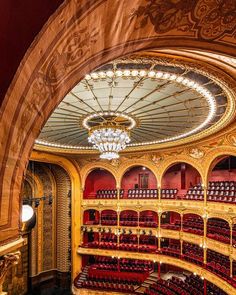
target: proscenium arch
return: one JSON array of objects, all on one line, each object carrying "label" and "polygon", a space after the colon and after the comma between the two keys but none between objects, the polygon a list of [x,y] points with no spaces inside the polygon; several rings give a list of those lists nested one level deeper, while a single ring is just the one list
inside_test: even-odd
[{"label": "proscenium arch", "polygon": [[195,160],[191,159],[192,158],[187,159],[183,157],[175,157],[175,159],[169,159],[167,162],[166,160],[164,164],[161,168],[160,166],[160,173],[161,185],[162,187],[162,182],[165,175],[168,170],[175,165],[182,164],[188,164],[198,172],[201,178],[202,183],[204,184],[203,179],[204,181],[204,174],[202,166]]},{"label": "proscenium arch", "polygon": [[132,160],[132,163],[128,162],[127,162],[119,168],[118,183],[119,187],[122,188],[122,181],[126,173],[133,168],[138,167],[144,167],[148,169],[152,172],[155,177],[157,184],[157,188],[158,186],[158,173],[157,173],[155,165],[153,165],[149,162],[143,161],[135,161],[135,164]]},{"label": "proscenium arch", "polygon": [[73,260],[72,267],[71,275],[73,281],[80,271],[82,266],[81,259],[77,253],[77,249],[81,242],[80,230],[81,230],[82,221],[83,215],[78,216],[78,212],[82,213],[81,212],[81,179],[78,167],[74,165],[71,161],[65,158],[56,155],[33,151],[30,158],[34,161],[59,165],[66,171],[70,178],[71,182],[71,208],[72,212],[71,217],[71,224],[73,224],[72,229],[71,227],[72,233],[71,244],[72,262]]},{"label": "proscenium arch", "polygon": [[112,175],[114,179],[116,184],[116,189],[117,187],[117,183],[118,185],[116,171],[109,166],[104,163],[99,163],[99,167],[98,165],[95,166],[94,164],[90,165],[92,164],[87,165],[81,169],[81,174],[82,188],[84,191],[85,187],[85,183],[87,178],[89,177],[90,173],[98,169],[102,169],[108,172]]},{"label": "proscenium arch", "polygon": [[[19,216],[19,194],[23,175],[34,141],[53,110],[73,86],[88,72],[109,61],[118,57],[133,53],[139,50],[147,50],[153,48],[167,48],[204,49],[212,52],[212,48],[217,52],[235,56],[235,39],[231,38],[227,28],[223,28],[221,35],[213,40],[201,35],[203,25],[192,11],[178,9],[177,13],[181,14],[189,22],[188,31],[178,29],[179,24],[171,21],[165,32],[158,30],[159,24],[150,19],[145,25],[141,26],[143,18],[135,16],[135,10],[142,6],[145,12],[150,4],[143,0],[137,1],[125,1],[101,0],[97,1],[71,0],[64,3],[49,20],[28,50],[8,90],[1,107],[1,126],[0,135],[2,146],[0,158],[1,206],[0,241],[17,238],[19,230],[18,226]],[[71,49],[76,51],[73,56]],[[228,41],[224,44],[226,36]],[[74,59],[75,55],[78,59]]]}]

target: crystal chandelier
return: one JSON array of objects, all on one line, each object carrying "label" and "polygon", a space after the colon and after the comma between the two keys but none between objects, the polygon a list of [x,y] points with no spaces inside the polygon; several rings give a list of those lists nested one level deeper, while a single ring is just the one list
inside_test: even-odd
[{"label": "crystal chandelier", "polygon": [[119,154],[118,153],[126,148],[126,143],[127,145],[130,141],[130,136],[129,132],[125,127],[117,125],[118,126],[113,126],[112,124],[108,124],[108,125],[97,126],[93,128],[90,130],[90,134],[88,138],[89,143],[93,144],[93,147],[99,150],[101,154],[99,158],[111,160],[119,158]]}]

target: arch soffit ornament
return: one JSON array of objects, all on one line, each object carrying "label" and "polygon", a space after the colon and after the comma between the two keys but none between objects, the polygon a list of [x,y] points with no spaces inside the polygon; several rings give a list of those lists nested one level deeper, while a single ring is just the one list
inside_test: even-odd
[{"label": "arch soffit ornament", "polygon": [[[125,9],[121,9],[122,1],[84,1],[80,0],[74,1],[70,0],[64,3],[49,20],[28,50],[9,88],[1,107],[1,123],[3,127],[0,131],[0,138],[4,139],[2,148],[0,172],[3,191],[9,192],[3,199],[8,205],[3,207],[8,213],[1,223],[1,228],[11,228],[15,230],[1,232],[0,241],[18,236],[18,219],[19,213],[17,207],[12,212],[12,207],[19,203],[20,180],[22,179],[24,170],[37,135],[49,116],[51,112],[69,90],[88,72],[112,59],[141,50],[149,48],[182,47],[184,43],[186,48],[200,48],[212,51],[213,46],[218,53],[234,55],[235,39],[230,37],[236,30],[233,22],[230,28],[222,26],[217,36],[213,36],[204,28],[209,26],[202,21],[202,16],[198,13],[201,9],[201,0],[190,7],[180,8],[176,12],[186,23],[175,21],[176,15],[172,18],[163,33],[159,21],[152,13],[152,7],[144,1],[137,6],[136,2],[127,1]],[[217,5],[217,3],[211,3],[207,7],[206,14]],[[173,42],[174,31],[176,34],[175,42]],[[182,30],[183,24],[187,30]],[[8,159],[15,159],[15,161],[8,161]],[[111,27],[106,25],[111,22]],[[5,234],[10,231],[10,236]],[[167,5],[166,13],[169,13]],[[69,60],[64,59],[67,55]],[[118,15],[114,19],[113,15]],[[114,39],[114,29],[116,33]],[[155,5],[154,1],[151,5]]]},{"label": "arch soffit ornament", "polygon": [[[150,161],[146,160],[138,159],[134,159],[136,160],[130,160],[124,162],[126,163],[121,164],[118,170],[117,176],[117,180],[119,184],[120,188],[121,186],[122,180],[126,172],[130,169],[134,168],[138,166],[143,166],[149,169],[154,175],[156,179],[157,183],[157,187],[158,187],[160,179],[158,171],[158,168],[153,164]],[[135,161],[135,163],[133,162]]]},{"label": "arch soffit ornament", "polygon": [[80,172],[81,173],[81,177],[82,189],[86,188],[85,187],[85,182],[87,178],[91,172],[97,169],[103,169],[110,173],[114,178],[116,183],[116,188],[118,184],[118,180],[116,170],[110,165],[106,163],[99,162],[99,164],[91,163],[88,164],[83,167],[82,168]]}]

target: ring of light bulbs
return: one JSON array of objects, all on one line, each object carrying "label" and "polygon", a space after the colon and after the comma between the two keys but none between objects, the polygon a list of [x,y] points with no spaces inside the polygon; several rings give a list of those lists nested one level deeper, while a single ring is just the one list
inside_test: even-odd
[{"label": "ring of light bulbs", "polygon": [[[203,86],[196,82],[188,78],[186,78],[181,75],[179,75],[162,71],[146,70],[130,70],[126,69],[122,70],[113,70],[115,71],[110,70],[105,72],[103,71],[98,72],[94,72],[85,76],[86,81],[92,80],[97,81],[95,80],[117,77],[148,77],[152,79],[164,80],[176,82],[193,90],[199,93],[203,97],[205,98],[209,106],[209,112],[207,118],[200,125],[193,129],[185,133],[175,136],[159,140],[137,143],[130,143],[126,146],[140,146],[149,145],[168,142],[184,138],[189,136],[203,129],[213,119],[216,112],[216,102],[214,97],[212,93],[207,89]],[[34,142],[37,144],[58,148],[73,149],[90,150],[95,148],[92,147],[67,145],[59,144],[38,139]],[[125,114],[109,112],[106,113],[109,115],[114,114],[114,115],[118,114],[131,121],[131,126],[136,123],[134,119]],[[83,122],[83,126],[89,130],[88,121],[93,117],[98,116],[99,112],[98,114],[92,114],[86,118]]]}]

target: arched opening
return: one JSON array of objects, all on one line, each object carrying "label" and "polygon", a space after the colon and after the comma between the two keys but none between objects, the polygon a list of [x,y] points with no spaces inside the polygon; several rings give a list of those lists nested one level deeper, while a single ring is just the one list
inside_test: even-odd
[{"label": "arched opening", "polygon": [[200,174],[197,169],[189,164],[182,162],[183,163],[172,164],[167,170],[163,176],[162,180],[161,193],[161,199],[181,199],[198,200],[200,201],[204,199],[204,196],[201,184],[201,178]]},{"label": "arched opening", "polygon": [[138,224],[138,213],[136,211],[132,210],[125,210],[120,212],[120,225],[123,226],[137,226]]},{"label": "arched opening", "polygon": [[144,210],[146,211],[141,211],[139,215],[139,226],[142,227],[147,227],[154,228],[158,227],[158,217],[157,212],[150,210]]},{"label": "arched opening", "polygon": [[204,233],[204,225],[203,218],[200,216],[196,214],[189,213],[183,215],[183,231],[199,235],[203,235]]},{"label": "arched opening", "polygon": [[157,180],[154,174],[151,170],[146,167],[142,166],[134,166],[127,170],[123,176],[121,182],[121,188],[120,197],[123,198],[140,199],[144,199],[148,198],[149,199],[158,197],[157,190]]},{"label": "arched opening", "polygon": [[230,244],[230,228],[229,224],[226,220],[218,218],[209,218],[207,221],[207,237],[218,241],[223,243]]},{"label": "arched opening", "polygon": [[95,225],[99,224],[99,220],[100,216],[99,211],[94,209],[87,209],[89,210],[85,210],[83,216],[83,224],[86,225]]},{"label": "arched opening", "polygon": [[113,210],[103,210],[101,213],[101,225],[106,225],[113,226],[117,225],[117,212]]},{"label": "arched opening", "polygon": [[221,156],[216,158],[212,165],[211,170],[208,175],[208,179],[209,181],[208,185],[207,198],[208,201],[215,202],[236,203],[236,156]]},{"label": "arched opening", "polygon": [[165,211],[167,212],[163,212],[161,216],[161,228],[164,229],[168,229],[180,231],[181,227],[181,217],[179,213],[172,211]]},{"label": "arched opening", "polygon": [[116,182],[115,178],[110,172],[106,170],[101,168],[97,168],[97,169],[92,170],[88,175],[85,181],[84,196],[85,199],[116,199],[117,197]]}]

